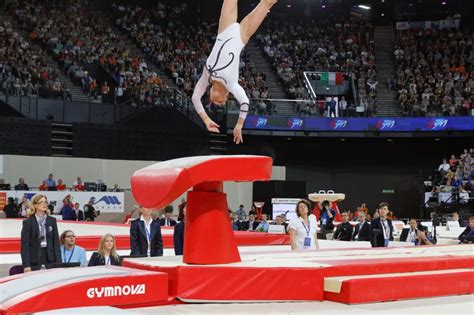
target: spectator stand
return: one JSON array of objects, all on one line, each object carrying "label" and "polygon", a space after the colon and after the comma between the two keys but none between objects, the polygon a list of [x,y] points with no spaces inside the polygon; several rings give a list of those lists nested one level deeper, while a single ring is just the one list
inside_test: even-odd
[{"label": "spectator stand", "polygon": [[473,115],[473,95],[472,90],[474,83],[472,76],[472,31],[453,28],[449,29],[409,29],[397,30],[394,51],[394,56],[396,65],[395,86],[400,107],[403,116],[419,116],[423,117],[444,116],[460,116]]}]

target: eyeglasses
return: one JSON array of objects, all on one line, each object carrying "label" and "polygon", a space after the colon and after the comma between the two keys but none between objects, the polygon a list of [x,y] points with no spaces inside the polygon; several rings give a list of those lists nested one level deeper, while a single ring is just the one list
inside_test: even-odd
[{"label": "eyeglasses", "polygon": [[41,201],[43,202],[38,202],[35,204],[46,204],[47,206],[48,202],[46,201]]},{"label": "eyeglasses", "polygon": [[65,238],[76,238],[76,236],[74,235],[66,235]]}]

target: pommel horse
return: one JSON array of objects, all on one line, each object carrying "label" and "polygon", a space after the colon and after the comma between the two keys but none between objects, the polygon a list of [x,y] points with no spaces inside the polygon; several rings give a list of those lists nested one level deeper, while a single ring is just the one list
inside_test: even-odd
[{"label": "pommel horse", "polygon": [[[233,231],[230,222],[226,195],[223,191],[223,181],[230,181],[240,182],[267,181],[271,179],[272,165],[272,158],[264,156],[240,155],[231,155],[227,156],[199,156],[176,159],[157,163],[136,171],[131,178],[131,186],[133,195],[138,203],[145,208],[160,209],[172,202],[187,191],[186,223],[185,228],[183,262],[190,264],[221,264],[241,261]],[[193,191],[188,191],[191,187]]]}]

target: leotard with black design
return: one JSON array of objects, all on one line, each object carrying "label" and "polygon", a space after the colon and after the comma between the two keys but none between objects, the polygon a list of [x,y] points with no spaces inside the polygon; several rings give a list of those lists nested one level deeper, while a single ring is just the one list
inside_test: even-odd
[{"label": "leotard with black design", "polygon": [[204,111],[201,99],[205,92],[208,85],[215,80],[225,85],[228,91],[234,95],[240,105],[240,112],[239,117],[245,119],[249,108],[249,99],[241,85],[238,83],[239,75],[240,54],[245,45],[242,41],[240,33],[240,23],[233,23],[217,36],[216,41],[208,58],[201,77],[195,87],[192,100],[197,112],[200,113]]}]

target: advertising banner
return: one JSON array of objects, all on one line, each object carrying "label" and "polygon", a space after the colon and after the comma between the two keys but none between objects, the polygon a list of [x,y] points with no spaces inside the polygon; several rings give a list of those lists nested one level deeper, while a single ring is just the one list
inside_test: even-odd
[{"label": "advertising banner", "polygon": [[410,132],[445,131],[449,130],[456,131],[474,131],[474,117],[444,117],[422,118],[316,118],[259,116],[249,116],[245,123],[245,129],[269,130],[302,131],[322,131],[341,132],[345,131],[360,132],[369,131],[392,132]]}]

